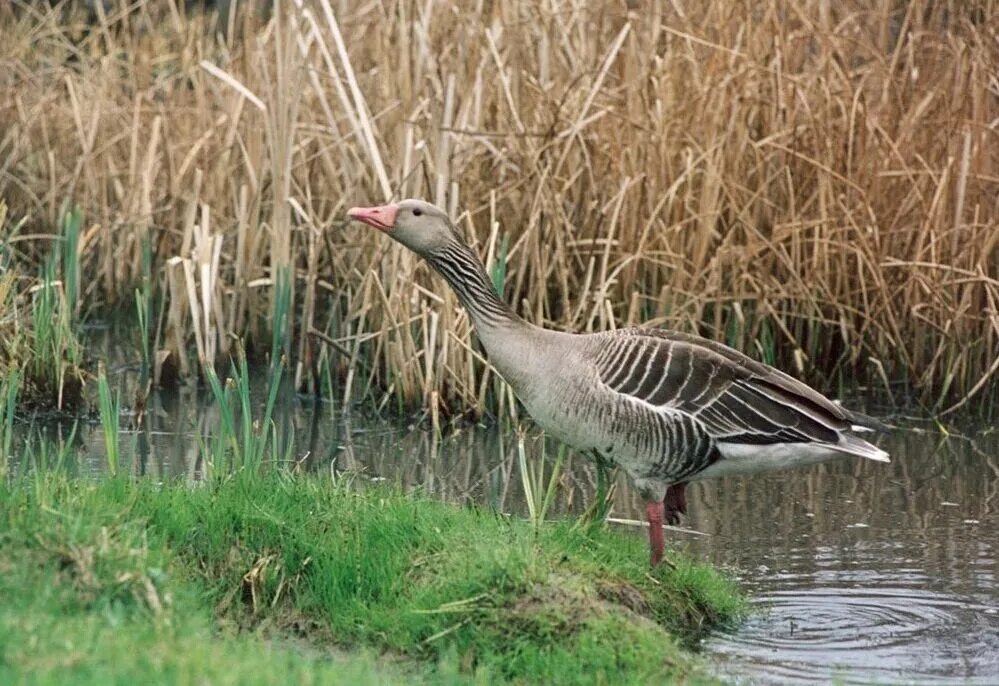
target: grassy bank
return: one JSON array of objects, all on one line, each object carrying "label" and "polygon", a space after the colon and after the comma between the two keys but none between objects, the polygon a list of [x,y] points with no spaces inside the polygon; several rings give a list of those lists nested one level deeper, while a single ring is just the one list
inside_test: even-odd
[{"label": "grassy bank", "polygon": [[57,473],[18,479],[0,489],[0,680],[8,683],[132,683],[153,680],[180,683],[277,683],[480,682],[639,683],[705,676],[678,639],[732,620],[741,608],[730,584],[708,569],[675,555],[674,565],[649,573],[642,539],[573,528],[569,523],[545,525],[537,534],[528,523],[480,510],[462,509],[381,490],[362,490],[316,477],[262,476],[245,471],[196,487],[112,479],[98,483],[67,479]]},{"label": "grassy bank", "polygon": [[198,358],[226,357],[235,333],[260,349],[278,340],[300,387],[331,378],[348,381],[335,395],[397,406],[507,411],[507,396],[474,348],[468,323],[451,294],[412,256],[342,222],[346,207],[391,196],[425,196],[457,211],[460,229],[477,243],[505,297],[533,321],[558,328],[590,330],[648,321],[710,336],[794,371],[829,391],[845,379],[916,395],[939,410],[995,394],[999,290],[996,98],[995,2],[769,0],[765,2],[488,3],[484,6],[395,0],[372,4],[284,2],[271,20],[232,14],[226,27],[180,3],[137,0],[94,20],[68,6],[51,12],[44,3],[6,3],[0,10],[0,195],[10,206],[17,237],[1,241],[23,294],[56,245],[65,207],[81,208],[77,279],[59,280],[62,288],[80,284],[76,310],[82,317],[113,304],[131,311],[136,288],[148,286],[150,359],[182,376],[199,374]]}]

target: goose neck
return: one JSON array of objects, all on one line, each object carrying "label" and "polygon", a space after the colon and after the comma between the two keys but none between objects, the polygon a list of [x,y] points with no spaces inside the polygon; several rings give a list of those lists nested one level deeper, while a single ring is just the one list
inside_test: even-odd
[{"label": "goose neck", "polygon": [[427,258],[432,267],[446,280],[471,318],[480,336],[498,328],[526,326],[526,324],[499,296],[481,261],[471,248],[463,245],[455,245],[437,252]]}]

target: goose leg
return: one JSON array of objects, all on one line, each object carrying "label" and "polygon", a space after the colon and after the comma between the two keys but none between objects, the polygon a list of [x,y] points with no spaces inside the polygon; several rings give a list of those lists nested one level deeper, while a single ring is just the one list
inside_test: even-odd
[{"label": "goose leg", "polygon": [[664,536],[663,532],[664,514],[664,502],[660,500],[655,500],[647,503],[646,510],[646,514],[649,526],[649,539],[651,555],[651,566],[655,567],[662,561],[664,552]]},{"label": "goose leg", "polygon": [[686,514],[687,507],[685,489],[686,483],[679,483],[670,486],[667,488],[664,500],[665,514],[665,522],[670,525],[675,525],[679,524],[681,514]]}]

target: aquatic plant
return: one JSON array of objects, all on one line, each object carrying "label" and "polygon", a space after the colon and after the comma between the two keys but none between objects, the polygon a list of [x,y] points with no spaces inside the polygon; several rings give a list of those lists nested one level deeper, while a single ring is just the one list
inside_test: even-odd
[{"label": "aquatic plant", "polygon": [[207,461],[223,473],[227,473],[223,468],[258,468],[269,454],[273,457],[285,457],[290,446],[279,446],[279,438],[273,415],[283,378],[284,357],[276,359],[268,367],[265,401],[262,414],[255,416],[251,393],[251,375],[246,354],[242,346],[238,346],[236,358],[232,363],[230,375],[222,382],[214,368],[206,365],[204,373],[220,413],[220,426],[207,445]]},{"label": "aquatic plant", "polygon": [[529,520],[537,533],[546,520],[561,478],[566,449],[564,444],[560,444],[556,458],[549,474],[545,476],[546,449],[544,439],[540,441],[541,451],[531,451],[532,457],[529,458],[525,449],[523,432],[518,432],[517,445],[518,464],[521,478],[521,482],[528,508]]},{"label": "aquatic plant", "polygon": [[603,526],[611,513],[615,495],[618,470],[602,456],[594,456],[596,467],[596,489],[593,497],[582,514],[578,517],[575,526],[580,527],[590,528]]},{"label": "aquatic plant", "polygon": [[7,467],[14,454],[12,450],[15,413],[20,382],[20,375],[18,369],[10,369],[0,381],[0,479],[4,478],[7,472]]},{"label": "aquatic plant", "polygon": [[0,374],[6,374],[12,370],[20,370],[21,402],[51,404],[62,407],[64,403],[75,404],[80,398],[82,349],[77,337],[75,313],[79,281],[78,243],[79,239],[79,216],[72,212],[67,212],[61,224],[61,233],[56,244],[44,253],[38,275],[22,272],[25,265],[18,257],[24,253],[21,246],[25,237],[20,235],[27,222],[27,217],[13,224],[9,223],[7,205],[0,199]]},{"label": "aquatic plant", "polygon": [[67,436],[61,433],[55,441],[45,435],[41,428],[30,427],[20,455],[20,472],[13,478],[23,484],[31,484],[40,500],[44,500],[46,492],[45,481],[53,474],[65,475],[77,450],[74,444],[79,423],[74,421]]},{"label": "aquatic plant", "polygon": [[116,389],[112,394],[108,381],[104,364],[100,363],[97,377],[99,414],[105,448],[105,455],[108,472],[113,476],[118,473],[119,461],[119,430],[120,392]]},{"label": "aquatic plant", "polygon": [[73,208],[64,212],[62,222],[60,261],[60,270],[67,311],[71,321],[75,321],[79,313],[80,269],[79,241],[80,237],[81,215],[78,208]]},{"label": "aquatic plant", "polygon": [[276,364],[281,358],[290,355],[291,333],[293,329],[292,320],[292,284],[288,269],[282,266],[277,272],[273,303],[273,310],[271,316],[271,340],[270,357],[272,364]]},{"label": "aquatic plant", "polygon": [[57,407],[63,407],[64,400],[77,401],[82,383],[80,367],[83,354],[82,347],[77,337],[71,310],[65,296],[64,281],[61,277],[58,253],[54,252],[44,264],[38,284],[30,290],[32,303],[30,324],[24,334],[27,342],[24,347],[26,376],[31,382],[37,395],[54,401]]},{"label": "aquatic plant", "polygon": [[150,306],[148,294],[139,288],[135,290],[136,319],[139,339],[140,363],[140,379],[139,384],[140,388],[146,388],[151,378],[152,362],[150,331]]},{"label": "aquatic plant", "polygon": [[0,197],[0,343],[0,373],[5,379],[20,366],[17,351],[23,341],[21,330],[25,321],[18,308],[18,276],[11,268],[12,258],[10,241],[17,233],[19,227],[8,227],[7,222],[7,205]]},{"label": "aquatic plant", "polygon": [[500,246],[499,252],[493,262],[490,274],[494,288],[499,296],[504,297],[505,286],[506,282],[506,267],[509,245],[508,236],[504,236]]},{"label": "aquatic plant", "polygon": [[160,375],[160,367],[156,362],[153,352],[157,348],[160,329],[157,325],[155,335],[152,330],[152,326],[161,320],[154,312],[154,283],[152,241],[148,233],[143,236],[141,259],[141,280],[135,291],[136,321],[139,338],[140,366],[139,392],[143,403],[153,380],[159,381]]}]

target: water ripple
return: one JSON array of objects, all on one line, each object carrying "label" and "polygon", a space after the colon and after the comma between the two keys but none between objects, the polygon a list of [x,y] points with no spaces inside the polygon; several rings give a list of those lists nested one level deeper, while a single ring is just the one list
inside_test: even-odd
[{"label": "water ripple", "polygon": [[739,672],[757,682],[782,683],[834,678],[845,683],[870,682],[873,678],[938,681],[961,674],[960,683],[966,683],[977,675],[999,676],[999,618],[992,604],[909,587],[869,587],[795,586],[785,577],[780,590],[757,596],[755,601],[763,610],[736,634],[718,637],[708,648],[714,653],[731,658],[740,664]]}]

